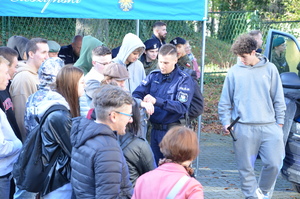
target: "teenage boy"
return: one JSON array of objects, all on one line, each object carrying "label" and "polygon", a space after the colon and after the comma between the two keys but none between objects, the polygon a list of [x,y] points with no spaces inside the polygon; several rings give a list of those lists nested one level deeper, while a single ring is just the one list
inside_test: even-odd
[{"label": "teenage boy", "polygon": [[143,63],[146,75],[147,75],[153,70],[157,69],[158,68],[158,64],[157,57],[159,48],[158,50],[158,48],[159,44],[158,44],[157,40],[153,39],[150,39],[146,41],[145,40],[144,44],[146,48],[145,52],[143,54],[140,59],[141,62]]},{"label": "teenage boy", "polygon": [[[275,65],[269,62],[267,58],[263,55],[256,53],[257,45],[257,41],[248,33],[237,38],[231,49],[234,54],[238,56],[238,63],[229,69],[225,80],[218,107],[218,111],[220,119],[223,125],[225,134],[229,134],[227,128],[233,120],[240,116],[238,123],[234,127],[234,131],[237,141],[233,142],[236,160],[241,180],[241,189],[246,198],[271,198],[273,189],[278,175],[280,171],[285,153],[282,128],[286,109],[282,85],[278,71]],[[259,153],[263,164],[259,179],[257,182],[254,169],[256,158]]]},{"label": "teenage boy", "polygon": [[144,68],[142,63],[138,60],[140,56],[141,56],[145,49],[145,45],[144,44],[139,37],[131,33],[127,33],[123,39],[122,46],[121,44],[120,50],[116,58],[113,59],[113,62],[121,64],[128,70],[129,74],[129,78],[125,83],[125,87],[132,93],[135,89],[142,81],[145,77],[146,77]]}]

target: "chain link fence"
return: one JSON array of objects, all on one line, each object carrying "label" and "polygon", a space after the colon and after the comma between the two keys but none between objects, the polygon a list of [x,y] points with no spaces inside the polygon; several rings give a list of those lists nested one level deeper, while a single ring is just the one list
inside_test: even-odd
[{"label": "chain link fence", "polygon": [[207,24],[207,32],[208,36],[215,38],[219,40],[225,41],[231,44],[238,35],[257,29],[263,33],[264,40],[266,37],[269,29],[275,29],[292,34],[297,38],[300,38],[300,21],[281,21],[277,22],[271,21],[267,21],[263,20],[259,12],[255,11],[253,12],[229,11],[224,12],[209,12],[209,18]]},{"label": "chain link fence", "polygon": [[[40,37],[50,40],[54,40],[62,45],[66,45],[70,43],[75,34],[88,35],[92,35],[104,43],[108,47],[113,48],[121,45],[124,35],[130,32],[136,34],[137,32],[137,20],[120,20],[112,19],[108,20],[104,19],[77,19],[55,18],[40,18],[18,17],[1,17],[0,24],[2,28],[1,36],[0,40],[2,45],[6,45],[8,38],[14,35],[19,35],[27,38]],[[201,36],[201,28],[202,22],[190,21],[164,21],[168,27],[168,35],[167,42],[174,38],[179,36],[191,41],[192,45],[200,45],[201,39],[198,38]],[[144,41],[150,38],[152,34],[152,25],[156,22],[152,20],[139,20],[139,36],[143,42]]]},{"label": "chain link fence", "polygon": [[[56,41],[61,45],[65,45],[70,44],[72,39],[76,34],[87,35],[92,35],[101,41],[111,49],[121,45],[123,37],[130,32],[136,34],[138,29],[139,36],[143,42],[152,36],[152,25],[156,22],[153,20],[139,20],[95,19],[81,19],[59,18],[42,18],[20,17],[0,17],[0,24],[1,30],[0,41],[0,45],[6,45],[8,38],[14,35],[20,35],[27,38],[40,37],[50,40]],[[293,34],[295,37],[300,38],[300,21],[290,21],[274,22],[264,21],[259,13],[255,12],[209,12],[209,19],[206,24],[207,28],[206,53],[206,63],[212,63],[224,67],[230,67],[235,60],[230,53],[228,53],[231,44],[238,35],[255,29],[259,29],[263,32],[264,41],[269,29],[276,29]],[[176,21],[171,20],[164,21],[167,25],[168,37],[167,42],[174,38],[179,36],[189,40],[195,55],[200,62],[202,43],[202,22],[192,21]]]}]

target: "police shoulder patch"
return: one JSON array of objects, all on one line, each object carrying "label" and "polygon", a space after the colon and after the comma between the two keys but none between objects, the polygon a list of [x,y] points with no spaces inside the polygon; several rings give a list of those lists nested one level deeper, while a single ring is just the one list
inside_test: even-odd
[{"label": "police shoulder patch", "polygon": [[181,91],[179,91],[177,95],[178,102],[179,101],[182,103],[184,103],[188,101],[188,94]]}]

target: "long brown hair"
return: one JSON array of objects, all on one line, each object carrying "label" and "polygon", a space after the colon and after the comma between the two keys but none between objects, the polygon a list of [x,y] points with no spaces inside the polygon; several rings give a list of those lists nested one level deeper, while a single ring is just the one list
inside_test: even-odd
[{"label": "long brown hair", "polygon": [[80,116],[79,102],[78,89],[78,83],[80,79],[84,73],[83,72],[80,68],[75,67],[71,65],[67,65],[61,69],[56,78],[56,89],[58,93],[59,93],[65,98],[69,105],[72,117],[76,117]]}]

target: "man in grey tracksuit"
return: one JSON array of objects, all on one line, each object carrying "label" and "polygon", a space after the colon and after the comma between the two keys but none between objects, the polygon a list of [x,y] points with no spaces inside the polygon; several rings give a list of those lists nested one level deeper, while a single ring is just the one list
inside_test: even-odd
[{"label": "man in grey tracksuit", "polygon": [[[218,110],[219,116],[224,128],[225,135],[230,133],[227,129],[231,121],[239,116],[241,118],[234,127],[234,131],[237,141],[233,142],[238,169],[240,174],[242,191],[246,198],[271,198],[273,189],[282,164],[285,152],[284,148],[282,127],[284,120],[286,106],[285,106],[283,90],[279,74],[275,65],[269,62],[265,56],[256,53],[257,42],[250,35],[246,34],[239,37],[232,46],[231,50],[239,57],[239,62],[229,70],[225,79],[222,92],[219,103]],[[258,182],[257,182],[254,171],[254,164],[258,154],[260,155],[263,165]]]}]

